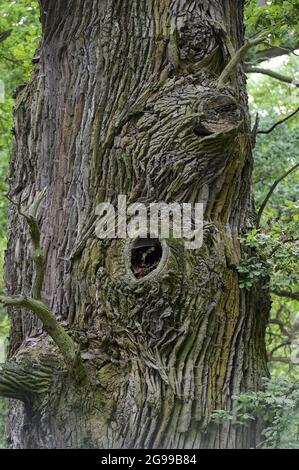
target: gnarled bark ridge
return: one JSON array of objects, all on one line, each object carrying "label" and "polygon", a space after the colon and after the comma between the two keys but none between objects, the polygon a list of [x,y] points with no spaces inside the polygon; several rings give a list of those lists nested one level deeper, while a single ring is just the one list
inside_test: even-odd
[{"label": "gnarled bark ridge", "polygon": [[[47,336],[33,311],[11,308],[12,329],[10,339],[9,364],[3,370],[0,392],[17,400],[10,404],[9,433],[11,447],[182,448],[233,448],[255,446],[260,436],[254,427],[243,429],[210,423],[212,409],[233,408],[232,396],[244,389],[257,389],[267,373],[264,334],[268,311],[268,295],[258,284],[249,291],[240,290],[237,268],[241,255],[239,236],[254,225],[251,188],[252,142],[243,69],[237,58],[241,59],[243,42],[242,1],[198,0],[40,0],[43,34],[39,60],[30,83],[17,96],[15,111],[15,142],[9,174],[10,197],[28,208],[42,188],[48,188],[37,217],[46,261],[42,299],[79,349],[89,379],[80,385],[74,380],[55,342]],[[127,240],[118,239],[101,241],[95,235],[95,206],[102,201],[117,202],[118,194],[125,194],[130,202],[204,202],[204,244],[199,250],[186,250],[181,239],[165,240],[163,261],[148,276],[136,278],[132,275]],[[21,295],[30,292],[34,272],[26,223],[12,206],[10,212],[6,280],[9,295]],[[20,389],[13,391],[18,373]]]}]

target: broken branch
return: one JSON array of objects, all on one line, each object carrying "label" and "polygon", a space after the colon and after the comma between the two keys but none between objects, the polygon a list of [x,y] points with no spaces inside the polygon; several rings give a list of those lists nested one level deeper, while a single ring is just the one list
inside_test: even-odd
[{"label": "broken branch", "polygon": [[268,35],[268,32],[264,32],[260,34],[254,39],[251,39],[238,50],[233,56],[222,72],[219,78],[217,87],[218,89],[224,86],[225,84],[236,70],[238,65],[242,60],[245,56],[249,49],[265,41]]},{"label": "broken branch", "polygon": [[80,353],[73,340],[57,320],[55,316],[42,299],[41,293],[44,279],[45,267],[44,258],[41,247],[41,238],[39,225],[37,221],[37,213],[43,198],[47,190],[43,190],[36,198],[29,213],[23,211],[20,203],[11,202],[16,206],[19,214],[24,217],[28,225],[33,249],[33,257],[35,268],[35,273],[32,291],[32,297],[28,297],[24,295],[0,296],[0,302],[7,306],[11,306],[17,308],[25,308],[34,312],[41,321],[45,330],[51,337],[58,347],[73,378],[78,382],[82,382],[86,377],[86,372],[80,356]]}]

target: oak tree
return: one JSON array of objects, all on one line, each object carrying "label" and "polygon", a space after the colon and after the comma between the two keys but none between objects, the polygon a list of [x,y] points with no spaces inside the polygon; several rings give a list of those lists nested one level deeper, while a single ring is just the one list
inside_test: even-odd
[{"label": "oak tree", "polygon": [[[8,424],[10,446],[16,448],[234,448],[255,447],[260,438],[260,423],[243,428],[212,422],[211,416],[214,409],[234,409],[232,397],[244,390],[257,390],[267,373],[264,335],[270,306],[263,279],[248,289],[240,289],[238,266],[242,253],[239,237],[256,225],[251,189],[252,157],[256,129],[251,127],[247,104],[246,85],[242,60],[249,49],[265,39],[264,33],[244,43],[243,1],[231,0],[84,0],[41,0],[42,42],[34,60],[36,65],[31,81],[18,92],[14,112],[14,149],[10,164],[9,183],[10,212],[6,273],[7,295],[0,298],[9,308],[12,324],[9,355],[0,375],[0,394],[11,399]],[[95,236],[96,206],[103,201],[117,202],[118,194],[126,194],[129,202],[202,202],[204,206],[204,244],[199,250],[187,250],[180,239],[167,239],[160,245],[157,263],[149,274],[135,276],[133,246],[125,239],[101,240]]]}]

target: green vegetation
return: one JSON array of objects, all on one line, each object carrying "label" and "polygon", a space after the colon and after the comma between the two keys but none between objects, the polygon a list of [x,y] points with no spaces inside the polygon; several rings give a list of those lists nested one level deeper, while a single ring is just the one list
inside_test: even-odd
[{"label": "green vegetation", "polygon": [[7,173],[9,154],[11,150],[12,134],[12,118],[13,96],[16,87],[27,82],[30,76],[32,65],[31,61],[40,39],[40,28],[38,7],[36,1],[31,2],[24,0],[13,1],[9,0],[1,2],[0,9],[0,79],[4,82],[5,90],[5,98],[3,103],[0,102],[0,209],[0,237],[3,238],[6,232],[6,200],[4,196],[6,191],[5,177]]},{"label": "green vegetation", "polygon": [[[24,0],[15,1],[7,0],[1,2],[0,9],[0,79],[4,84],[5,90],[4,101],[0,103],[0,290],[3,291],[3,261],[6,242],[7,200],[5,197],[7,190],[5,178],[7,173],[9,157],[11,151],[12,139],[12,118],[13,96],[16,87],[27,82],[30,76],[32,68],[32,58],[40,40],[40,27],[38,6],[36,1],[31,2]],[[0,309],[0,362],[3,362],[3,355],[5,343],[5,339],[7,335],[9,326],[7,317],[2,307]],[[0,448],[5,447],[4,428],[5,404],[1,398],[0,403]]]},{"label": "green vegetation", "polygon": [[[299,182],[298,127],[299,117],[298,84],[290,84],[261,72],[249,75],[248,86],[249,100],[253,122],[258,113],[258,131],[254,156],[254,196],[257,213],[270,194],[270,196],[261,214],[259,227],[246,234],[240,242],[251,249],[250,254],[244,257],[238,268],[241,275],[240,288],[250,289],[259,277],[263,277],[269,282],[272,295],[272,309],[267,335],[267,343],[271,380],[266,380],[263,391],[246,393],[234,398],[238,403],[237,415],[233,416],[228,410],[215,410],[214,419],[219,422],[230,421],[237,426],[248,426],[253,419],[261,418],[267,423],[263,433],[262,448],[299,448],[299,364],[290,361],[292,353],[299,350],[299,333],[293,330],[294,317],[299,310]],[[299,59],[298,55],[299,43],[299,28],[298,24],[299,2],[275,0],[262,7],[257,7],[257,2],[247,1],[246,20],[248,35],[267,29],[271,33],[269,39],[271,46],[264,45],[250,52],[246,60],[254,67],[273,71],[293,80],[299,80]],[[293,114],[291,118],[273,128],[273,125]],[[294,52],[285,54],[287,48]],[[291,169],[295,169],[286,176],[286,172]],[[271,60],[260,62],[262,58]]]},{"label": "green vegetation", "polygon": [[[277,184],[262,213],[259,226],[244,236],[241,243],[251,249],[251,254],[244,256],[238,268],[241,288],[250,289],[260,276],[268,280],[272,294],[272,302],[271,317],[267,334],[267,342],[271,380],[266,380],[263,391],[246,393],[234,398],[238,403],[237,414],[233,416],[228,410],[215,410],[214,419],[218,422],[230,421],[237,426],[248,426],[253,419],[261,418],[267,423],[263,433],[262,448],[299,448],[299,365],[290,360],[292,352],[299,349],[298,343],[299,335],[291,331],[296,313],[299,312],[299,187],[299,165],[298,144],[298,131],[299,113],[295,113],[292,118],[277,126],[270,133],[258,133],[254,156],[254,194],[257,213],[262,205],[274,184],[291,168],[296,168]],[[276,123],[291,115],[299,106],[297,87],[261,74],[249,74],[248,89],[253,122],[257,112],[259,116],[258,130],[267,131]],[[260,66],[299,80],[299,58],[293,54],[275,57]],[[274,20],[273,44],[284,43],[291,45],[290,39],[298,40],[298,33],[289,28],[290,37],[286,38],[286,29],[280,29]],[[269,27],[268,19],[263,21],[263,12],[283,15],[282,8],[277,9],[278,3],[291,5],[294,2],[272,2],[271,8],[263,7],[256,11],[256,16],[263,25]],[[252,28],[253,17],[249,23]],[[249,59],[254,61],[254,55]],[[279,23],[284,21],[285,15]],[[247,12],[252,11],[252,6]]]}]

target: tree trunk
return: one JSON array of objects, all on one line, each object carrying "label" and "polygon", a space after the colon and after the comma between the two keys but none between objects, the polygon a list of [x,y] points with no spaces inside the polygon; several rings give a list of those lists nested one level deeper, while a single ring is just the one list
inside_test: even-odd
[{"label": "tree trunk", "polygon": [[[234,448],[254,447],[259,439],[258,429],[211,424],[211,412],[216,409],[233,409],[232,397],[242,390],[257,389],[267,372],[264,336],[269,304],[266,290],[259,283],[249,291],[240,289],[237,267],[241,256],[239,237],[255,224],[251,192],[252,142],[244,75],[241,63],[225,69],[243,43],[243,2],[238,0],[56,0],[40,0],[43,34],[38,61],[31,81],[17,96],[15,110],[15,143],[9,173],[10,197],[27,209],[42,189],[48,188],[38,216],[46,262],[42,296],[65,330],[79,347],[88,378],[80,384],[71,376],[58,347],[43,329],[35,314],[26,309],[10,308],[12,324],[6,382],[0,380],[0,393],[11,398],[8,425],[10,447],[17,448]],[[180,239],[166,240],[168,255],[149,276],[133,279],[127,239],[101,240],[94,235],[96,205],[106,200],[116,204],[119,193],[127,195],[129,202],[204,202],[204,243],[201,249],[187,250]],[[9,238],[6,262],[6,283],[10,294],[29,294],[34,268],[26,223],[12,204],[9,221]]]}]

